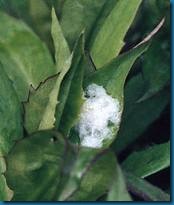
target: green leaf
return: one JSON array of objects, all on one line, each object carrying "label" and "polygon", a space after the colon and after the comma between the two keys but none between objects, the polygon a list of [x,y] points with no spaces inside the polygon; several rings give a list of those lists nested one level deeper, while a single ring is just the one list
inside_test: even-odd
[{"label": "green leaf", "polygon": [[[45,113],[46,109],[48,109],[48,108],[53,110],[53,107],[49,107],[50,102],[49,102],[51,99],[51,95],[50,95],[54,88],[56,83],[57,77],[58,79],[57,75],[52,78],[50,78],[42,84],[41,84],[37,90],[33,89],[30,91],[29,100],[28,102],[24,103],[25,112],[24,119],[24,125],[28,133],[32,133],[40,129],[41,122],[43,121],[43,117]],[[45,125],[47,124],[43,125],[46,127],[51,125],[49,121],[48,122],[47,126]],[[52,118],[55,116],[50,115],[50,118]]]},{"label": "green leaf", "polygon": [[31,85],[35,88],[43,81],[50,76],[56,73],[56,70],[53,61],[49,52],[45,44],[41,42],[39,38],[30,30],[30,28],[21,21],[15,19],[9,16],[4,13],[0,12],[0,60],[4,66],[6,72],[9,77],[13,82],[14,87],[21,101],[25,101],[27,99],[30,85]]},{"label": "green leaf", "polygon": [[22,120],[22,114],[23,110],[15,91],[13,88],[11,81],[9,80],[2,66],[0,64],[0,156],[3,155],[7,154],[8,152],[14,144],[16,140],[20,139],[23,135]]},{"label": "green leaf", "polygon": [[[111,152],[106,152],[100,153],[97,155],[95,155],[96,151],[91,149],[91,153],[89,149],[85,149],[88,151],[81,153],[79,153],[79,158],[77,158],[75,169],[72,170],[71,173],[68,183],[59,199],[59,200],[78,201],[94,201],[105,193],[109,187],[112,181],[112,176],[114,175],[116,163],[115,155]],[[79,170],[76,168],[79,167]],[[88,153],[90,152],[91,154]],[[86,165],[83,164],[85,163]],[[76,166],[79,165],[81,166]]]},{"label": "green leaf", "polygon": [[[91,84],[94,83],[98,85],[103,86],[106,90],[108,94],[117,99],[120,105],[120,113],[122,113],[123,109],[123,98],[124,84],[127,76],[132,66],[135,61],[142,53],[146,51],[148,47],[148,43],[145,43],[145,44],[138,47],[121,55],[102,68],[91,75],[86,79],[84,87],[86,87]],[[114,139],[116,134],[118,131],[119,127],[117,126],[114,131],[113,133],[113,137],[108,140],[105,146],[109,146]]]},{"label": "green leaf", "polygon": [[[51,9],[51,5],[47,5],[46,0],[39,0],[35,1],[31,0],[8,0],[4,1],[0,1],[0,8],[7,13],[12,16],[14,16],[22,20],[28,24],[39,36],[40,38],[46,42],[51,49],[52,49],[51,35],[50,31],[51,23],[50,13]],[[52,3],[54,2],[50,1],[48,2]]]},{"label": "green leaf", "polygon": [[[61,1],[63,2],[57,7],[58,13],[60,13],[60,20],[62,29],[67,40],[71,48],[73,48],[74,44],[80,33],[84,28],[85,30],[85,36],[88,37],[89,35],[95,27],[96,25],[95,23],[101,13],[102,10],[107,1],[108,0],[99,0],[101,1],[95,0],[87,0],[89,1],[83,0],[76,0],[70,1],[72,0]],[[113,0],[109,0],[112,1],[113,3]]]},{"label": "green leaf", "polygon": [[[49,46],[50,46],[51,37],[50,32],[51,23],[50,12],[51,10],[46,3],[45,0],[39,0],[35,1],[31,0],[27,0],[26,4],[24,5],[27,5],[27,18],[23,19],[27,22],[29,21],[30,25],[39,36],[45,41],[46,41]],[[22,11],[21,13],[23,13]]]},{"label": "green leaf", "polygon": [[[52,25],[51,29],[52,37],[54,42],[55,52],[55,57],[56,61],[57,71],[60,72],[70,66],[68,60],[70,57],[70,51],[67,43],[65,39],[60,26],[54,9],[52,7]],[[67,65],[68,63],[68,67]]]},{"label": "green leaf", "polygon": [[111,186],[107,197],[107,201],[132,201],[131,197],[127,190],[127,188],[125,182],[124,176],[121,169],[119,165],[117,163],[117,169],[115,175],[113,179],[113,182]]},{"label": "green leaf", "polygon": [[68,71],[70,67],[71,63],[71,59],[72,57],[65,39],[63,35],[58,21],[54,10],[52,10],[52,35],[54,43],[55,49],[55,55],[57,71],[59,72],[59,75],[49,79],[42,84],[41,85],[37,90],[33,90],[30,94],[29,102],[25,104],[25,127],[29,133],[39,130],[41,130],[50,129],[54,127],[55,119],[55,112],[58,101],[57,100],[61,83],[65,75]]},{"label": "green leaf", "polygon": [[[168,51],[166,50],[167,42],[163,41],[163,43],[160,43],[159,40],[155,40],[150,47],[144,58],[143,67],[143,74],[146,84],[146,90],[145,94],[138,100],[141,101],[147,99],[150,97],[151,97],[168,85],[169,85],[170,81],[170,51]],[[159,53],[158,54],[158,55],[155,54]]]},{"label": "green leaf", "polygon": [[91,48],[91,55],[94,62],[97,68],[100,68],[118,55],[120,51],[124,44],[123,40],[125,35],[129,28],[136,14],[138,8],[141,2],[141,0],[132,0],[130,4],[128,4],[127,0],[117,0],[119,1],[115,1],[115,5],[114,5],[112,10],[107,17],[101,26],[94,39]]},{"label": "green leaf", "polygon": [[141,75],[138,75],[129,80],[125,88],[125,104],[120,129],[118,133],[117,139],[114,143],[113,146],[117,153],[119,153],[122,151],[129,145],[142,135],[145,130],[159,117],[161,113],[169,102],[169,94],[168,90],[163,90],[156,95],[151,98],[144,101],[140,103],[137,103],[137,101],[145,90],[145,85],[143,79]]},{"label": "green leaf", "polygon": [[70,170],[70,172],[68,180],[66,182],[65,187],[64,185],[63,190],[61,193],[59,197],[59,200],[64,200],[70,197],[78,188],[82,179],[82,178],[86,171],[89,166],[90,166],[91,162],[95,156],[99,151],[94,149],[84,148],[80,148],[79,152],[77,154],[75,161]]},{"label": "green leaf", "polygon": [[60,134],[54,132],[48,131],[41,131],[43,132],[38,132],[31,136],[23,139],[16,144],[11,151],[7,157],[7,170],[5,174],[7,182],[14,192],[13,201],[51,201],[55,196],[60,179],[60,175],[64,160],[64,156],[66,155],[65,142],[63,138]]},{"label": "green leaf", "polygon": [[112,97],[117,98],[118,98],[121,104],[123,99],[123,94],[124,84],[127,76],[132,66],[135,61],[140,55],[146,51],[149,45],[150,44],[146,43],[142,45],[129,51],[119,56],[108,64],[106,65],[98,71],[88,77],[85,83],[85,87],[86,86],[92,83],[95,83],[102,86],[107,90],[108,94],[112,95]]},{"label": "green leaf", "polygon": [[126,172],[125,174],[127,185],[130,191],[131,192],[139,197],[140,197],[146,201],[165,201],[170,201],[170,196],[166,193],[160,189],[154,186],[145,180],[139,178],[131,174]]},{"label": "green leaf", "polygon": [[6,166],[5,161],[0,155],[0,201],[10,201],[13,195],[13,191],[10,189],[9,188],[7,185],[6,180],[4,176],[5,170],[6,172]]},{"label": "green leaf", "polygon": [[134,152],[128,156],[128,158],[124,161],[122,165],[125,170],[130,172],[134,174],[135,176],[143,178],[153,174],[162,170],[170,166],[170,144],[168,141],[167,143],[156,145],[150,147],[144,150],[136,152]]},{"label": "green leaf", "polygon": [[61,131],[65,136],[69,135],[70,130],[76,123],[79,117],[81,106],[83,102],[83,93],[82,84],[84,72],[84,38],[82,33],[80,37],[81,38],[79,38],[74,50],[74,54],[72,59],[72,63],[69,71],[62,82],[60,90],[60,92],[58,100],[59,103],[56,110],[56,121],[55,125],[57,129]]}]

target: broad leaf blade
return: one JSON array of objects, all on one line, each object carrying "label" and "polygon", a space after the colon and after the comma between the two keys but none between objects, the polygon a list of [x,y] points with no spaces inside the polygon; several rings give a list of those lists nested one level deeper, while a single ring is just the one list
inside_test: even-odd
[{"label": "broad leaf blade", "polygon": [[100,68],[118,55],[120,51],[124,44],[123,39],[134,18],[138,8],[141,2],[141,0],[132,0],[129,5],[127,0],[117,0],[119,1],[115,1],[115,4],[112,10],[106,19],[96,35],[93,43],[91,49],[91,55],[94,62],[97,68]]},{"label": "broad leaf blade", "polygon": [[153,146],[141,151],[135,152],[134,152],[128,156],[128,158],[124,161],[122,165],[125,170],[130,172],[134,174],[135,176],[143,178],[153,174],[166,168],[170,166],[170,144],[168,141],[167,143],[156,145]]},{"label": "broad leaf blade", "polygon": [[130,194],[128,192],[125,182],[124,176],[121,169],[117,163],[117,167],[115,177],[113,178],[113,182],[110,189],[108,193],[107,200],[108,201],[132,201]]},{"label": "broad leaf blade", "polygon": [[22,114],[23,112],[21,103],[20,103],[16,93],[11,82],[8,78],[5,72],[3,67],[0,64],[0,155],[3,155],[8,153],[8,152],[14,144],[16,140],[20,139],[23,135],[22,120]]},{"label": "broad leaf blade", "polygon": [[140,197],[146,201],[165,201],[170,201],[170,196],[166,193],[157,187],[154,186],[145,180],[139,178],[130,173],[125,172],[125,174],[127,185],[130,191],[131,192],[139,197]]},{"label": "broad leaf blade", "polygon": [[50,54],[48,50],[44,44],[40,40],[30,29],[30,28],[21,21],[15,19],[1,12],[0,13],[0,59],[5,68],[6,72],[10,79],[14,82],[14,86],[17,93],[21,100],[24,101],[27,99],[30,85],[36,88],[40,83],[50,76],[56,73],[56,69],[55,68]]},{"label": "broad leaf blade", "polygon": [[16,144],[11,151],[7,157],[7,162],[8,166],[5,174],[6,176],[7,182],[14,191],[13,201],[50,201],[54,198],[57,191],[57,186],[60,180],[60,175],[63,164],[63,160],[66,153],[65,144],[63,137],[59,134],[53,132],[47,131],[42,132],[38,132],[31,136],[23,139]]}]

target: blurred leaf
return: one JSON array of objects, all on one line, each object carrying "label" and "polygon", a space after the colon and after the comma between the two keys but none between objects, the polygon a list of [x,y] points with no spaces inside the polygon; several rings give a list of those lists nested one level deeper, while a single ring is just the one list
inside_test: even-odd
[{"label": "blurred leaf", "polygon": [[55,46],[55,55],[57,72],[59,72],[59,75],[55,77],[49,79],[42,84],[41,85],[37,90],[33,90],[30,94],[29,102],[25,104],[25,127],[29,133],[39,130],[50,129],[54,127],[55,119],[55,112],[57,104],[57,100],[61,83],[65,75],[69,69],[70,68],[71,60],[71,55],[67,44],[62,33],[60,26],[55,13],[53,9],[52,11],[52,20],[53,18],[52,27],[52,33],[53,39]]},{"label": "blurred leaf", "polygon": [[87,170],[90,165],[92,161],[95,157],[98,152],[99,154],[99,150],[87,148],[80,148],[80,149],[77,154],[76,159],[72,167],[71,168],[68,180],[67,180],[62,192],[61,193],[59,197],[59,200],[64,200],[69,198],[78,188],[81,182],[83,176]]},{"label": "blurred leaf", "polygon": [[143,134],[143,133],[148,127],[150,125],[159,117],[161,113],[169,102],[169,94],[168,90],[163,90],[151,98],[144,101],[140,103],[137,103],[137,101],[142,94],[144,89],[144,85],[142,76],[137,76],[133,77],[127,84],[125,90],[125,108],[124,110],[121,124],[116,141],[114,142],[113,146],[117,153],[119,153],[122,151],[139,137]]},{"label": "blurred leaf", "polygon": [[24,19],[26,22],[31,23],[30,20],[28,9],[28,4],[29,0],[7,0],[3,1],[5,0],[0,0],[0,9],[3,11],[7,12],[7,13],[16,17]]},{"label": "blurred leaf", "polygon": [[139,197],[140,197],[146,201],[165,201],[170,201],[170,196],[166,193],[160,189],[154,186],[145,180],[139,178],[131,174],[126,172],[125,174],[127,185],[130,191],[131,192]]},{"label": "blurred leaf", "polygon": [[31,21],[30,25],[36,32],[41,38],[49,44],[51,43],[47,40],[51,40],[50,32],[51,24],[51,20],[50,16],[51,10],[45,2],[45,0],[27,0],[28,6],[28,18],[32,19],[29,21]]},{"label": "blurred leaf", "polygon": [[130,195],[127,190],[127,188],[125,184],[125,180],[121,169],[117,163],[117,168],[115,176],[112,180],[113,180],[113,182],[108,194],[107,199],[107,201],[132,201],[132,199]]},{"label": "blurred leaf", "polygon": [[81,105],[83,102],[83,92],[82,85],[84,70],[84,65],[83,67],[84,59],[84,38],[83,34],[81,34],[74,49],[74,55],[73,53],[72,63],[69,71],[62,82],[58,99],[58,105],[56,111],[56,121],[55,125],[58,130],[59,130],[66,136],[69,134],[70,130],[76,123],[78,119],[81,107]]},{"label": "blurred leaf", "polygon": [[98,31],[92,44],[91,51],[91,55],[94,62],[97,68],[100,68],[118,55],[120,51],[124,44],[123,39],[135,16],[138,8],[141,2],[141,0],[132,0],[130,5],[128,7],[127,0],[119,0],[115,2],[115,4],[112,10],[103,23]]},{"label": "blurred leaf", "polygon": [[143,74],[147,88],[146,92],[145,93],[139,100],[139,102],[145,100],[154,95],[162,89],[167,85],[169,85],[170,81],[170,52],[166,50],[166,45],[167,43],[165,41],[161,42],[158,40],[157,40],[153,42],[148,51],[145,55],[143,63]]},{"label": "blurred leaf", "polygon": [[[87,37],[96,25],[95,23],[103,8],[107,1],[105,0],[99,0],[101,1],[95,0],[87,0],[89,1],[83,0],[67,0],[62,2],[57,8],[59,14],[60,12],[60,18],[61,26],[64,32],[66,38],[71,48],[74,46],[74,43],[82,30],[85,29],[85,34]],[[109,3],[110,5],[110,2],[115,2],[115,0],[110,0]]]},{"label": "blurred leaf", "polygon": [[13,191],[8,188],[5,177],[4,176],[5,170],[6,172],[6,167],[4,159],[0,156],[0,201],[10,201],[13,195]]},{"label": "blurred leaf", "polygon": [[15,143],[15,141],[23,137],[22,118],[22,107],[16,94],[15,90],[13,89],[11,81],[8,78],[2,66],[0,64],[0,156],[3,155],[7,154],[8,152]]},{"label": "blurred leaf", "polygon": [[15,19],[9,16],[4,13],[0,12],[0,59],[8,76],[13,82],[14,87],[17,93],[20,98],[20,100],[24,101],[27,99],[30,85],[31,85],[35,88],[43,81],[50,76],[56,73],[56,69],[55,68],[51,57],[47,48],[31,30],[21,21]]},{"label": "blurred leaf", "polygon": [[[52,45],[50,31],[51,23],[51,19],[50,15],[51,11],[51,6],[46,4],[46,0],[4,0],[0,0],[0,9],[1,9],[6,12],[10,15],[23,20],[25,22],[39,35],[41,39],[45,41],[49,47],[50,48],[52,49]],[[53,2],[49,0],[50,4],[51,3]]]},{"label": "blurred leaf", "polygon": [[29,137],[25,138],[17,143],[13,148],[10,153],[7,157],[7,170],[5,174],[7,182],[14,192],[13,200],[18,201],[51,201],[55,195],[57,191],[57,186],[60,180],[61,169],[63,165],[64,157],[66,152],[65,145],[65,141],[61,135],[53,132],[47,131],[42,132],[38,132],[33,135]]},{"label": "blurred leaf", "polygon": [[[116,162],[115,155],[111,152],[102,153],[95,156],[93,152],[92,151],[90,156],[89,157],[89,152],[86,152],[86,156],[79,152],[79,157],[77,160],[76,165],[79,164],[79,160],[81,161],[80,165],[84,164],[84,159],[85,161],[86,166],[79,166],[81,167],[79,170],[75,169],[77,171],[71,172],[71,177],[68,182],[69,182],[66,188],[63,193],[66,193],[66,195],[61,195],[60,199],[58,200],[79,201],[94,201],[106,192],[110,185],[112,180],[112,176],[114,175],[115,171]],[[88,164],[86,160],[86,159],[88,158],[89,159]],[[74,187],[77,189],[72,189],[72,187]],[[67,192],[69,191],[70,188],[71,192]],[[93,154],[93,159],[91,158],[92,156]]]},{"label": "blurred leaf", "polygon": [[[144,44],[121,55],[112,61],[110,63],[94,73],[87,78],[85,82],[85,87],[86,87],[90,84],[94,83],[98,85],[102,86],[106,89],[107,93],[118,100],[120,104],[120,113],[122,113],[123,107],[123,96],[124,84],[127,76],[132,66],[135,61],[141,54],[147,50],[149,44],[147,43]],[[114,139],[115,138],[111,137],[106,144],[107,146],[111,144],[111,141],[112,143]],[[118,131],[119,127],[117,127],[114,132],[114,136],[115,136]]]},{"label": "blurred leaf", "polygon": [[153,174],[162,170],[170,166],[170,142],[168,142],[166,143],[152,146],[148,148],[147,148],[144,150],[136,152],[134,152],[128,156],[128,158],[124,161],[122,165],[125,170],[130,172],[134,174],[136,176],[141,177],[143,178]]}]

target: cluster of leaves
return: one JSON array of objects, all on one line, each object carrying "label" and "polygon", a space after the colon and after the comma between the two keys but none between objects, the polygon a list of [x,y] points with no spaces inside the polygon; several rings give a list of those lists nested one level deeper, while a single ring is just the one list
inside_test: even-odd
[{"label": "cluster of leaves", "polygon": [[[136,200],[135,196],[148,201],[170,201],[168,186],[164,190],[148,182],[147,177],[170,166],[170,144],[168,135],[160,144],[154,144],[138,140],[146,137],[149,126],[158,119],[169,103],[170,68],[169,64],[170,56],[169,39],[165,37],[169,34],[169,16],[167,16],[163,28],[156,37],[149,42],[146,38],[144,42],[134,46],[147,33],[152,29],[169,10],[168,2],[152,0],[132,0],[128,7],[127,0],[33,0],[0,0],[0,7],[0,107],[0,200],[27,201],[93,201],[97,200],[120,201],[127,201]],[[119,100],[123,112],[120,128],[115,134],[115,138],[110,140],[102,149],[94,149],[83,147],[72,143],[72,129],[78,121],[83,100],[83,90],[91,83],[95,83],[104,87],[109,95]],[[127,78],[129,72],[134,63],[144,52],[146,54],[134,64],[134,69]],[[156,16],[153,22],[148,18]],[[124,39],[129,43],[124,44]],[[131,29],[127,31],[133,22]],[[142,18],[144,23],[142,28]]]}]

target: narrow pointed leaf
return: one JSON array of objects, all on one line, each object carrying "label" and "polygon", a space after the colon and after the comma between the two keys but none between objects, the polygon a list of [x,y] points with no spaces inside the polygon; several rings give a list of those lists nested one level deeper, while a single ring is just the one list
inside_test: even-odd
[{"label": "narrow pointed leaf", "polygon": [[167,143],[156,145],[153,146],[141,151],[135,152],[134,152],[128,156],[128,158],[124,161],[122,165],[125,170],[130,172],[134,174],[135,176],[143,178],[153,174],[166,168],[170,166],[170,144],[168,141]]},{"label": "narrow pointed leaf", "polygon": [[22,114],[23,112],[21,103],[20,103],[16,93],[11,82],[8,78],[4,70],[4,69],[0,64],[0,156],[1,156],[8,153],[8,152],[14,144],[16,140],[17,140],[23,137],[22,118]]},{"label": "narrow pointed leaf", "polygon": [[81,105],[83,101],[83,92],[82,85],[84,70],[84,65],[83,67],[84,59],[84,38],[82,33],[75,47],[71,66],[61,85],[60,92],[58,100],[58,104],[56,112],[56,121],[55,125],[57,129],[61,131],[65,136],[69,135],[70,130],[75,124],[79,116]]},{"label": "narrow pointed leaf", "polygon": [[50,54],[47,48],[33,32],[30,28],[21,21],[13,18],[2,12],[0,12],[0,60],[4,66],[6,72],[12,82],[13,80],[15,90],[22,101],[26,101],[28,96],[30,84],[35,88],[43,81],[50,76],[56,73],[56,69],[55,68]]},{"label": "narrow pointed leaf", "polygon": [[121,103],[122,103],[123,98],[123,94],[124,84],[127,76],[132,66],[135,61],[140,55],[146,51],[149,45],[150,44],[146,43],[142,45],[129,51],[128,52],[121,55],[102,68],[98,71],[95,72],[95,73],[88,77],[85,83],[85,87],[91,83],[95,83],[104,87],[111,96],[115,98],[118,98]]},{"label": "narrow pointed leaf", "polygon": [[138,8],[141,2],[141,0],[132,0],[129,4],[127,0],[117,0],[119,1],[115,1],[115,5],[114,5],[112,10],[109,14],[99,30],[92,44],[91,51],[91,55],[94,62],[97,68],[100,68],[118,55],[120,51],[124,44],[124,37],[130,26],[136,14]]},{"label": "narrow pointed leaf", "polygon": [[65,38],[64,37],[60,26],[54,9],[52,7],[52,25],[51,29],[52,37],[54,42],[55,52],[55,57],[56,61],[57,71],[60,72],[67,67],[66,63],[68,63],[68,59],[70,58],[70,51],[67,43]]},{"label": "narrow pointed leaf", "polygon": [[59,95],[59,91],[61,83],[65,75],[68,71],[70,67],[71,63],[71,55],[66,41],[61,30],[58,20],[55,13],[54,9],[52,9],[52,29],[51,27],[52,36],[54,43],[55,51],[55,55],[57,71],[60,72],[59,76],[58,76],[54,86],[52,90],[49,95],[49,98],[47,107],[45,108],[43,116],[39,126],[39,130],[45,129],[49,129],[54,127],[55,119],[55,112],[58,101],[57,99]]},{"label": "narrow pointed leaf", "polygon": [[145,180],[137,177],[132,174],[128,172],[125,172],[126,181],[128,188],[133,194],[138,196],[146,201],[155,201],[159,202],[170,201],[170,196],[166,193],[157,187],[156,187]]},{"label": "narrow pointed leaf", "polygon": [[54,10],[52,10],[52,35],[54,43],[55,49],[55,56],[56,62],[57,72],[59,72],[59,75],[49,79],[42,84],[41,85],[37,90],[33,90],[30,94],[29,102],[25,104],[25,126],[28,132],[30,133],[35,131],[40,130],[50,129],[54,127],[55,119],[55,112],[58,101],[57,100],[61,83],[65,75],[69,69],[71,64],[71,60],[72,56],[71,55],[67,44],[62,32],[58,21]]}]

